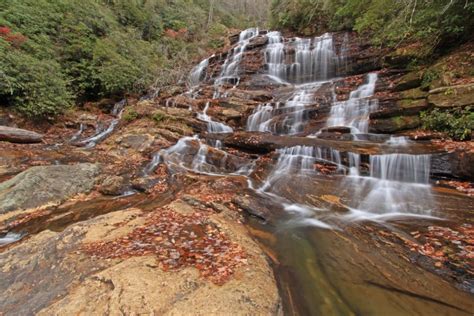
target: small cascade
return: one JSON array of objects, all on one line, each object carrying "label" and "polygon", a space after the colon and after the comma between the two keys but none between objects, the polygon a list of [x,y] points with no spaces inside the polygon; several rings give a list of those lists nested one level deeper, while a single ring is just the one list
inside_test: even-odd
[{"label": "small cascade", "polygon": [[315,163],[319,162],[332,164],[336,166],[338,171],[345,172],[347,169],[351,175],[358,175],[360,166],[360,154],[347,153],[348,166],[345,166],[342,162],[342,154],[337,150],[331,148],[307,146],[296,146],[292,147],[287,147],[277,150],[278,160],[265,182],[259,190],[262,191],[268,191],[276,182],[289,176],[300,175],[309,175],[315,172]]},{"label": "small cascade", "polygon": [[229,126],[223,123],[219,122],[213,121],[210,116],[207,115],[207,111],[209,107],[210,103],[208,102],[207,102],[204,109],[202,113],[198,113],[198,119],[199,119],[207,123],[207,131],[210,133],[229,133],[233,132],[233,129]]},{"label": "small cascade", "polygon": [[238,42],[236,45],[228,55],[222,67],[221,73],[215,80],[215,84],[216,88],[214,98],[220,97],[219,86],[227,82],[231,83],[235,86],[237,86],[239,82],[239,69],[240,63],[247,46],[254,37],[258,36],[259,32],[259,28],[252,28],[245,30],[240,33]]},{"label": "small cascade", "polygon": [[267,34],[268,42],[267,47],[265,53],[265,62],[268,68],[268,72],[271,77],[276,81],[285,80],[287,76],[286,74],[285,55],[285,51],[284,53],[285,46],[280,32],[270,32]]},{"label": "small cascade", "polygon": [[189,84],[192,88],[193,87],[197,86],[202,81],[205,74],[205,70],[206,70],[209,64],[209,60],[215,55],[213,55],[209,58],[205,59],[199,63],[196,67],[193,68],[189,77]]},{"label": "small cascade", "polygon": [[[286,102],[278,102],[273,106],[270,104],[261,104],[254,110],[253,114],[248,117],[247,122],[247,130],[252,131],[271,132],[277,134],[281,134],[294,135],[302,132],[304,128],[305,116],[306,111],[314,102],[314,94],[320,87],[324,83],[320,82],[297,86],[294,92]],[[284,114],[284,120],[273,120],[276,118]]]},{"label": "small cascade", "polygon": [[387,154],[385,155],[374,155],[370,156],[370,176],[384,180],[414,183],[429,184],[430,166],[431,155],[425,155],[395,154]]},{"label": "small cascade", "polygon": [[345,187],[349,187],[354,191],[352,195],[357,203],[348,217],[351,219],[381,219],[400,215],[407,216],[413,215],[420,216],[430,216],[434,208],[434,200],[429,182],[431,155],[392,154],[376,155],[370,156],[370,176],[360,177],[349,177],[345,183]]},{"label": "small cascade", "polygon": [[392,136],[384,143],[395,147],[402,147],[409,146],[410,144],[410,142],[406,136]]},{"label": "small cascade", "polygon": [[17,233],[11,232],[9,232],[4,235],[5,236],[0,237],[0,247],[3,246],[13,243],[17,241],[18,241],[24,237],[24,234]]},{"label": "small cascade", "polygon": [[328,33],[312,39],[302,38],[293,38],[285,45],[279,32],[270,32],[267,34],[268,40],[268,45],[265,54],[266,63],[269,75],[274,78],[284,81],[298,84],[326,80],[335,77],[340,63],[340,58],[336,52],[334,47],[332,35]]},{"label": "small cascade", "polygon": [[230,157],[226,152],[208,145],[202,142],[197,135],[190,137],[183,137],[174,145],[166,149],[163,149],[154,154],[152,161],[146,166],[143,172],[145,176],[149,175],[157,168],[159,164],[164,163],[172,170],[179,168],[199,173],[214,175],[226,173],[228,168],[227,163]]},{"label": "small cascade", "polygon": [[328,119],[327,126],[346,126],[352,128],[352,133],[368,133],[369,114],[373,111],[377,109],[378,103],[376,99],[369,99],[374,93],[378,75],[375,73],[370,73],[367,77],[367,83],[360,86],[355,90],[351,92],[347,101],[337,102],[331,107],[330,117]]},{"label": "small cascade", "polygon": [[80,137],[84,131],[85,129],[85,125],[82,123],[81,123],[78,131],[73,135],[69,141],[70,142],[72,143],[73,142],[77,141]]},{"label": "small cascade", "polygon": [[83,145],[87,148],[92,148],[105,139],[113,132],[120,121],[124,108],[126,104],[126,100],[125,99],[115,104],[111,114],[116,117],[112,120],[107,128],[100,131],[94,135],[81,141],[77,142],[77,144]]}]

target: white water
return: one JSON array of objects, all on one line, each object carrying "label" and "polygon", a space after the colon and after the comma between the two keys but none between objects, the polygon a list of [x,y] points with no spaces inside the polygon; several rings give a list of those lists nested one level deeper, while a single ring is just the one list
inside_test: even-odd
[{"label": "white water", "polygon": [[298,84],[325,80],[335,77],[340,63],[340,58],[336,52],[334,47],[332,35],[328,33],[312,39],[304,38],[294,38],[285,44],[279,32],[269,32],[267,35],[269,42],[265,54],[265,59],[268,70],[269,76],[285,81]]},{"label": "white water", "polygon": [[2,237],[0,237],[0,246],[4,246],[5,245],[10,244],[19,240],[24,236],[23,234],[11,232],[8,232],[7,234]]},{"label": "white water", "polygon": [[209,64],[209,59],[213,57],[214,55],[209,58],[205,59],[199,63],[196,67],[193,68],[189,77],[189,83],[191,87],[194,87],[198,85],[203,80],[203,76],[205,73],[205,71]]},{"label": "white water", "polygon": [[426,216],[431,216],[434,208],[434,199],[431,193],[431,187],[429,183],[430,167],[431,155],[388,154],[386,155],[375,155],[370,157],[370,176],[348,178],[345,184],[357,189],[353,191],[357,202],[352,209],[353,214],[349,215],[353,219],[366,219],[372,216],[387,215],[392,216],[395,214],[401,215],[406,214]]},{"label": "white water", "polygon": [[107,128],[86,139],[79,141],[78,144],[83,144],[87,148],[92,148],[105,139],[113,132],[120,121],[126,102],[126,100],[123,100],[115,104],[111,114],[116,117],[112,120]]},{"label": "white water", "polygon": [[[400,216],[430,216],[433,209],[433,200],[429,183],[430,165],[430,156],[401,154],[375,155],[364,158],[364,165],[360,154],[349,152],[342,153],[334,149],[305,146],[296,146],[277,150],[278,159],[266,178],[257,188],[249,177],[249,186],[266,197],[279,201],[290,214],[297,214],[297,223],[327,228],[332,226],[318,215],[322,210],[313,206],[291,201],[276,193],[298,177],[306,177],[307,181],[317,181],[318,172],[314,164],[321,163],[335,166],[335,174],[326,176],[335,178],[341,185],[334,194],[347,199],[347,211],[346,215],[336,214],[331,216],[353,220],[367,219],[382,220]],[[259,104],[247,121],[246,130],[292,135],[303,132],[308,118],[306,112],[316,105],[315,94],[321,86],[337,75],[339,68],[347,63],[346,54],[348,45],[346,37],[338,55],[335,50],[332,36],[328,34],[312,39],[297,38],[285,40],[279,32],[269,32],[267,46],[264,55],[268,76],[279,82],[295,83],[293,93],[281,101]],[[195,137],[184,137],[173,146],[157,153],[147,168],[148,172],[154,170],[158,164],[164,162],[169,166],[178,166],[190,171],[213,175],[232,174],[250,175],[256,168],[251,162],[233,173],[226,171],[225,164],[229,154],[222,150],[222,158],[215,159],[215,150]],[[347,101],[337,102],[334,93],[329,117],[325,126],[349,126],[353,135],[368,133],[369,114],[378,107],[377,100],[373,98],[378,77],[376,73],[369,73],[364,83],[351,92]],[[259,34],[258,29],[250,29],[242,32],[237,43],[223,63],[221,72],[214,82],[214,99],[225,96],[224,84],[231,83],[235,88],[239,83],[239,68],[246,49],[251,40]],[[233,132],[232,128],[222,123],[214,121],[207,113],[209,106],[208,102],[198,118],[207,123],[207,131],[211,133]],[[204,70],[208,65],[205,59],[191,73],[190,83],[198,85]],[[405,138],[392,138],[385,144],[396,147],[410,146]],[[214,146],[221,149],[221,142],[215,142]]]},{"label": "white water", "polygon": [[327,121],[327,127],[338,126],[342,126],[351,127],[352,133],[368,133],[369,114],[373,111],[377,109],[378,103],[376,99],[369,99],[374,93],[378,75],[375,73],[371,73],[367,75],[367,82],[351,92],[347,101],[337,102],[331,107],[330,115]]},{"label": "white water", "polygon": [[[277,134],[283,134],[294,135],[302,132],[304,128],[305,118],[305,113],[311,106],[314,102],[314,95],[324,82],[317,82],[313,83],[296,86],[294,91],[287,101],[276,103],[273,107],[270,103],[258,105],[253,114],[248,117],[246,130],[250,131],[271,132]],[[284,119],[276,119],[280,116],[284,116]]]},{"label": "white water", "polygon": [[225,61],[224,62],[220,75],[216,78],[214,83],[215,87],[214,98],[218,98],[223,96],[220,91],[222,85],[226,83],[232,83],[235,88],[239,83],[239,67],[243,56],[247,47],[251,40],[259,34],[259,28],[251,28],[240,32],[239,39],[235,47],[229,52]]},{"label": "white water", "polygon": [[384,143],[397,147],[405,147],[410,145],[410,142],[407,137],[403,136],[392,136]]},{"label": "white water", "polygon": [[207,131],[210,133],[229,133],[233,132],[233,129],[229,126],[223,123],[214,121],[211,118],[207,113],[210,104],[211,103],[207,102],[204,109],[202,113],[198,113],[198,119],[199,119],[207,123]]}]

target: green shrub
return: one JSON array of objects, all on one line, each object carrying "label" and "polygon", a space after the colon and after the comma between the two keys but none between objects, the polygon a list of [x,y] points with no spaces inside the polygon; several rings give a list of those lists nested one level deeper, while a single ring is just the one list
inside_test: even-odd
[{"label": "green shrub", "polygon": [[424,89],[428,89],[431,83],[436,80],[440,78],[440,74],[439,71],[433,69],[429,69],[424,72],[422,77],[421,88]]},{"label": "green shrub", "polygon": [[353,30],[370,35],[374,43],[394,47],[399,46],[402,42],[411,43],[419,43],[426,47],[426,56],[433,50],[437,48],[450,48],[452,43],[463,40],[470,40],[474,31],[474,2],[462,0],[427,0],[423,1],[411,0],[400,1],[384,0],[274,0],[272,6],[272,23],[274,27],[284,27],[304,34],[308,28],[314,33],[322,33],[328,31]]},{"label": "green shrub", "polygon": [[[112,1],[96,0],[0,0],[0,105],[9,105],[30,116],[47,116],[59,113],[73,103],[118,95],[140,93],[147,89],[159,77],[175,78],[180,76],[161,75],[177,69],[184,74],[199,55],[204,53],[208,47],[216,48],[222,44],[220,38],[235,19],[223,18],[232,16],[232,12],[225,12],[217,3],[211,30],[212,37],[207,35],[207,12],[209,0],[116,0]],[[179,37],[166,36],[166,29],[179,31]]]},{"label": "green shrub", "polygon": [[469,106],[464,109],[444,110],[435,109],[431,111],[425,111],[420,114],[423,126],[425,129],[447,133],[452,138],[456,140],[466,140],[470,139],[472,131],[474,128],[474,112]]},{"label": "green shrub", "polygon": [[155,112],[152,117],[155,122],[159,123],[165,120],[166,116],[164,113],[157,111],[159,112]]},{"label": "green shrub", "polygon": [[72,105],[72,95],[67,87],[68,83],[61,71],[60,65],[53,60],[39,60],[30,55],[15,49],[13,50],[0,44],[0,100],[4,100],[6,104],[14,105],[22,113],[32,118],[53,115],[60,113]]},{"label": "green shrub", "polygon": [[138,112],[135,109],[131,108],[130,108],[124,113],[123,118],[123,119],[129,122],[136,120],[139,116]]}]

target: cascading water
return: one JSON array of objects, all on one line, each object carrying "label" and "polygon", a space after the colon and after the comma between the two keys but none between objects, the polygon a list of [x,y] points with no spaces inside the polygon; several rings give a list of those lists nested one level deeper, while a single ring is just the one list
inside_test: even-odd
[{"label": "cascading water", "polygon": [[258,36],[259,32],[259,28],[251,28],[246,30],[245,30],[240,33],[238,42],[229,54],[224,62],[220,75],[215,80],[215,89],[214,98],[219,98],[221,95],[220,90],[220,86],[225,83],[231,83],[235,86],[239,85],[239,69],[240,63],[247,46],[254,37]]},{"label": "cascading water", "polygon": [[[253,114],[248,117],[247,122],[247,130],[252,131],[271,132],[277,134],[287,134],[292,135],[300,133],[303,131],[305,119],[305,113],[310,106],[314,103],[314,94],[320,87],[324,83],[320,82],[313,83],[297,86],[294,92],[287,101],[277,103],[273,106],[270,104],[261,104],[254,110]],[[275,119],[284,116],[284,119]]]},{"label": "cascading water", "polygon": [[[329,147],[296,146],[277,150],[278,160],[270,173],[257,190],[263,195],[274,194],[272,188],[294,176],[310,177],[318,176],[315,166],[316,162],[335,166],[336,177],[343,178],[341,192],[352,192],[352,201],[348,206],[351,212],[347,217],[357,218],[358,214],[409,214],[413,213],[424,214],[429,207],[418,207],[415,200],[411,199],[410,194],[429,194],[429,157],[403,154],[373,155],[368,158],[369,174],[366,163],[361,164],[361,154],[349,152],[340,152]],[[266,34],[268,42],[264,55],[268,75],[276,81],[294,84],[292,93],[285,92],[284,96],[276,102],[263,103],[257,106],[252,114],[248,117],[246,129],[250,131],[270,132],[276,134],[296,135],[303,132],[308,118],[307,111],[316,105],[316,94],[324,84],[334,87],[334,82],[329,81],[337,75],[341,66],[346,65],[347,37],[337,53],[331,34],[326,34],[312,39],[294,38],[286,41],[279,32],[270,32]],[[349,126],[357,141],[357,134],[368,133],[369,113],[377,108],[377,100],[373,99],[376,83],[378,78],[377,73],[369,73],[366,78],[366,82],[350,93],[347,101],[337,102],[333,93],[329,117],[325,126]],[[210,150],[220,150],[221,144],[218,140],[213,145],[216,149],[204,144],[198,136],[182,138],[177,144],[156,154],[153,160],[147,168],[149,172],[162,162],[197,172],[209,174],[217,174],[222,171],[219,164],[227,158],[226,151],[218,161],[210,159]],[[230,83],[235,87],[239,82],[239,67],[246,49],[251,40],[260,34],[258,29],[248,29],[241,33],[238,41],[223,63],[220,74],[214,81],[214,99],[225,97],[225,83]],[[234,130],[225,124],[215,121],[207,114],[210,104],[209,101],[197,118],[207,123],[207,132],[212,133],[230,133]],[[190,75],[190,84],[196,87],[202,79],[204,70],[208,65],[208,59],[196,66]],[[385,145],[405,146],[405,140],[397,139],[388,140]],[[242,169],[246,175],[253,170],[250,164]],[[286,199],[286,209],[290,209],[295,205]],[[298,208],[314,209],[299,203]],[[409,191],[400,189],[401,182]],[[429,204],[430,197],[425,200]]]},{"label": "cascading water", "polygon": [[376,99],[372,100],[370,98],[374,93],[378,75],[375,73],[370,73],[367,77],[367,82],[355,90],[351,92],[347,101],[337,102],[331,107],[330,116],[327,121],[327,126],[344,126],[351,127],[353,133],[368,133],[368,121],[370,112],[376,110],[378,103]]},{"label": "cascading water", "polygon": [[203,60],[191,71],[191,73],[189,77],[189,83],[191,87],[197,86],[202,81],[205,71],[209,64],[209,59],[213,57],[212,55],[211,57]]},{"label": "cascading water", "polygon": [[87,148],[92,148],[105,139],[113,132],[120,121],[124,108],[126,104],[126,100],[122,100],[114,105],[113,109],[111,114],[116,117],[112,120],[107,128],[100,131],[94,135],[76,143],[83,145]]},{"label": "cascading water", "polygon": [[265,60],[268,70],[269,75],[275,80],[278,81],[285,80],[286,78],[287,67],[284,62],[285,60],[285,54],[284,52],[285,46],[280,32],[269,32],[267,35],[268,40],[268,44],[265,53]]},{"label": "cascading water", "polygon": [[16,233],[12,232],[8,232],[2,237],[0,237],[0,247],[6,245],[13,243],[17,241],[18,241],[24,237],[24,234]]},{"label": "cascading water", "polygon": [[431,191],[431,187],[429,183],[431,155],[392,154],[376,155],[370,156],[370,176],[367,177],[359,176],[348,178],[345,185],[355,189],[352,193],[356,198],[357,202],[352,209],[352,213],[348,217],[352,219],[378,219],[389,218],[394,216],[405,215],[431,216],[434,208],[434,201]]},{"label": "cascading water", "polygon": [[214,121],[211,118],[207,113],[210,104],[211,103],[207,102],[204,109],[202,113],[198,113],[198,119],[199,119],[207,123],[207,131],[210,133],[229,133],[233,132],[233,129],[229,126],[223,123]]},{"label": "cascading water", "polygon": [[327,80],[336,76],[342,55],[340,56],[336,53],[332,35],[328,33],[312,39],[298,38],[293,38],[285,45],[279,32],[269,32],[267,35],[269,42],[265,54],[266,65],[270,76],[279,80],[294,83],[304,83]]}]

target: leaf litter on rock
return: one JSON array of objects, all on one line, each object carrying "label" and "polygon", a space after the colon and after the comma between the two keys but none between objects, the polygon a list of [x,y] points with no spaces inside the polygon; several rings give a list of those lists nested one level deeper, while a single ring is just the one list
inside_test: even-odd
[{"label": "leaf litter on rock", "polygon": [[241,246],[231,241],[216,225],[209,221],[205,214],[201,212],[196,212],[190,215],[183,215],[172,211],[166,208],[156,210],[148,215],[146,225],[137,228],[125,236],[112,241],[105,242],[101,241],[84,244],[81,250],[90,255],[102,259],[125,258],[137,256],[154,255],[162,269],[166,271],[181,269],[187,267],[194,267],[198,269],[201,276],[218,285],[222,285],[229,280],[239,265],[246,263],[247,255]]}]

